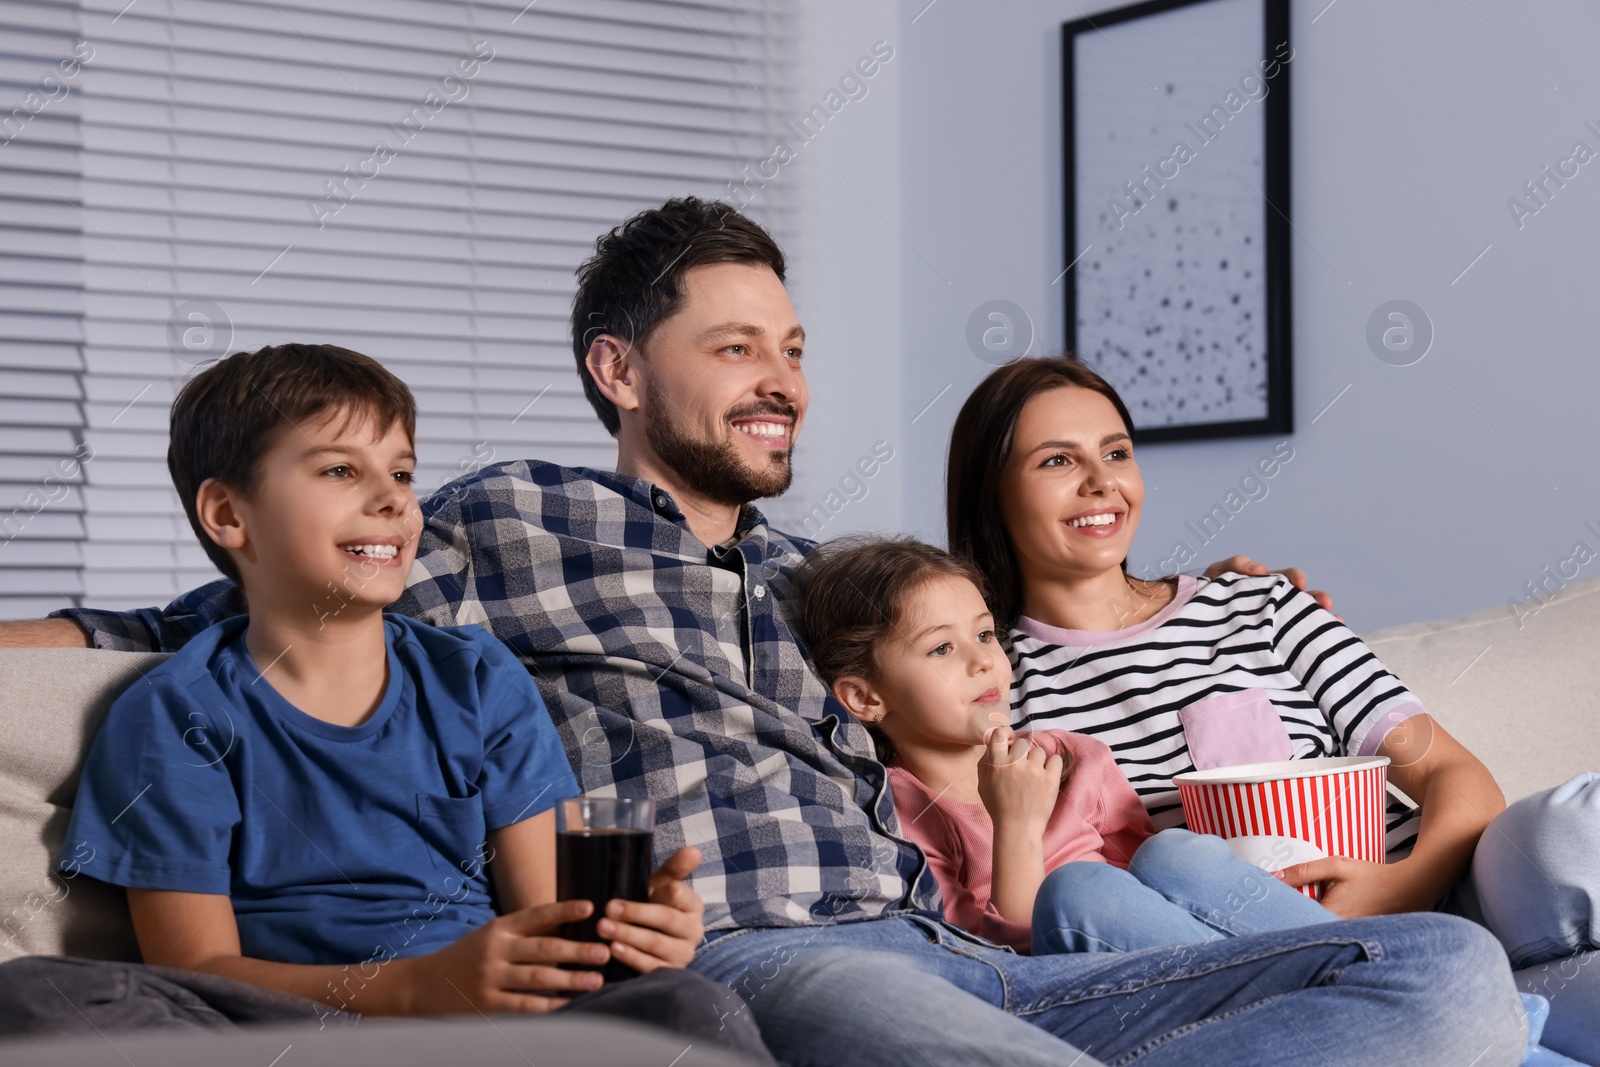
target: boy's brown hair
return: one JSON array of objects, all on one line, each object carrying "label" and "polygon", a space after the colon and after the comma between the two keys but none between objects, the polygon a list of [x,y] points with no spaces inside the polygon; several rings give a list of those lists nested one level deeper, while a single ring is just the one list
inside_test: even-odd
[{"label": "boy's brown hair", "polygon": [[398,422],[414,443],[416,416],[415,400],[406,384],[371,357],[335,345],[290,343],[233,354],[210,365],[182,386],[171,408],[168,468],[190,524],[210,559],[222,573],[240,585],[241,577],[227,550],[212,541],[199,522],[196,507],[199,486],[213,478],[248,497],[256,490],[260,460],[288,427],[342,409],[350,422],[369,417],[385,433]]}]

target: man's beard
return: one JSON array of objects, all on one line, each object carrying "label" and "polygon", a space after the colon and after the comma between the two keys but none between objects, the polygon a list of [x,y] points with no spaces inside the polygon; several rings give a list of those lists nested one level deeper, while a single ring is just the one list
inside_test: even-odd
[{"label": "man's beard", "polygon": [[[676,474],[685,488],[714,503],[731,506],[741,506],[757,499],[782,495],[792,483],[792,448],[771,454],[764,469],[752,468],[743,461],[733,440],[729,439],[719,444],[691,436],[682,429],[676,411],[652,381],[646,381],[646,396],[650,411],[646,424],[647,439],[656,456]],[[763,414],[781,415],[793,418],[795,409],[768,403],[732,413],[731,419]]]}]

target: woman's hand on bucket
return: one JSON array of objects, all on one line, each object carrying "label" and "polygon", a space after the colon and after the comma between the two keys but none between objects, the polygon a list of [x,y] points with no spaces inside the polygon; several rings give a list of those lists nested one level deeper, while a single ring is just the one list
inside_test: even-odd
[{"label": "woman's hand on bucket", "polygon": [[1412,911],[1429,911],[1436,903],[1418,883],[1410,860],[1381,864],[1335,856],[1286,867],[1274,875],[1295,888],[1318,882],[1324,883],[1320,903],[1344,919]]}]

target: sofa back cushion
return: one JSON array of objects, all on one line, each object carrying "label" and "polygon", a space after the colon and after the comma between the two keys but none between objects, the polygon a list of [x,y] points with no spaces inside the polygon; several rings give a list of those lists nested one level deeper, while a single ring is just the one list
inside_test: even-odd
[{"label": "sofa back cushion", "polygon": [[138,953],[122,890],[88,878],[54,874],[55,861],[61,856],[82,764],[113,699],[165,656],[84,649],[42,650],[0,650],[0,961],[24,955],[72,955],[92,958],[138,960]]},{"label": "sofa back cushion", "polygon": [[1415,692],[1438,721],[1488,766],[1509,801],[1559,783],[1584,770],[1600,770],[1600,731],[1595,728],[1600,701],[1600,579],[1590,579],[1516,606],[1506,604],[1439,622],[1410,624],[1364,635],[1376,655]]}]

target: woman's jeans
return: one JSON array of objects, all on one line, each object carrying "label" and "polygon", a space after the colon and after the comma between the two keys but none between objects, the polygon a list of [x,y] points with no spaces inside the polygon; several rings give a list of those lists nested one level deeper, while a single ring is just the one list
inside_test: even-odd
[{"label": "woman's jeans", "polygon": [[1125,870],[1100,862],[1069,862],[1049,873],[1038,892],[1032,918],[1032,954],[1134,950],[1196,942],[1338,921],[1338,916],[1261,869],[1235,856],[1219,837],[1198,835],[1182,829],[1167,829],[1144,841]]},{"label": "woman's jeans", "polygon": [[[1061,952],[1130,951],[1166,944],[1203,941],[1335,921],[1339,916],[1259,868],[1235,856],[1220,837],[1196,835],[1183,829],[1169,829],[1145,840],[1126,871],[1100,863],[1069,863],[1050,873],[1039,892],[1033,915],[1033,953]],[[1566,1057],[1532,1049],[1522,1067],[1545,1063],[1573,1065]],[[1527,997],[1523,1003],[1541,1024],[1548,1018],[1549,1004],[1537,997]]]},{"label": "woman's jeans", "polygon": [[1520,989],[1547,997],[1551,1010],[1541,1043],[1589,1064],[1600,1064],[1600,852],[1600,775],[1587,771],[1554,788],[1535,793],[1512,804],[1491,823],[1476,848],[1469,874],[1440,908],[1481,922],[1500,940],[1511,962]]},{"label": "woman's jeans", "polygon": [[1216,1064],[1245,1067],[1302,1063],[1331,1067],[1392,1063],[1418,1067],[1510,1067],[1521,1062],[1528,1032],[1503,951],[1486,929],[1456,916],[1426,914],[1376,917],[1127,953],[1089,953],[1023,956],[981,941],[935,918],[911,915],[806,927],[738,930],[715,938],[696,955],[692,968],[733,988],[747,1004],[774,1056],[790,1067],[861,1065],[1116,1067],[1136,1061],[1140,1067]]}]

